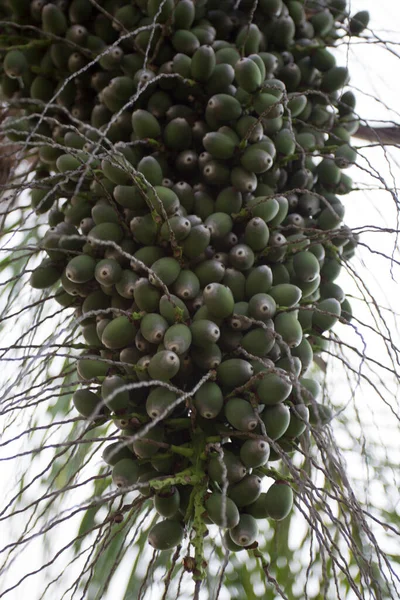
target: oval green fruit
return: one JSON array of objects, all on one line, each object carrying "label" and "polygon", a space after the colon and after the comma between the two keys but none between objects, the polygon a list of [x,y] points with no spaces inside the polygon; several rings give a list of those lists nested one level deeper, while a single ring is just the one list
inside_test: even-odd
[{"label": "oval green fruit", "polygon": [[229,531],[230,536],[233,542],[238,545],[244,547],[248,546],[255,542],[258,534],[258,526],[256,520],[251,515],[247,514],[241,514],[240,519],[238,525]]},{"label": "oval green fruit", "polygon": [[156,550],[169,550],[179,545],[183,539],[184,533],[184,528],[178,520],[165,520],[158,523],[152,527],[148,534],[148,543]]},{"label": "oval green fruit", "polygon": [[268,490],[265,497],[265,505],[268,517],[277,520],[281,520],[288,516],[293,506],[293,492],[291,487],[284,482],[277,481]]},{"label": "oval green fruit", "polygon": [[238,508],[232,499],[226,496],[224,498],[222,494],[215,492],[209,496],[204,505],[207,511],[209,517],[216,525],[230,529],[236,526],[239,522],[240,517]]}]

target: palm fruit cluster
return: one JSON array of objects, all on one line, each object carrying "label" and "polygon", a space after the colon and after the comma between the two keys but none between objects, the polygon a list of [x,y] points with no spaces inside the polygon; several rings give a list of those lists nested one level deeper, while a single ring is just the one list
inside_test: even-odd
[{"label": "palm fruit cluster", "polygon": [[[344,224],[343,197],[353,186],[345,169],[357,159],[350,138],[358,126],[353,93],[343,90],[350,78],[346,67],[339,66],[330,48],[342,34],[359,35],[369,22],[367,12],[349,16],[345,0],[235,2],[231,0],[105,0],[101,9],[87,0],[8,0],[14,46],[2,58],[1,93],[24,107],[8,121],[9,138],[36,149],[39,159],[32,185],[32,208],[39,214],[48,213],[49,228],[40,245],[47,256],[31,275],[31,285],[41,290],[58,284],[54,297],[62,307],[73,307],[87,348],[76,365],[81,386],[72,397],[76,409],[84,417],[100,423],[110,420],[120,429],[120,441],[107,446],[102,457],[111,466],[113,483],[124,491],[138,485],[140,493],[152,499],[160,520],[149,533],[149,543],[161,551],[179,545],[187,532],[198,550],[207,522],[225,528],[225,547],[236,552],[257,541],[258,519],[283,519],[293,504],[292,487],[279,478],[264,492],[263,480],[275,460],[287,462],[311,427],[326,426],[332,413],[321,401],[320,385],[310,373],[316,356],[327,347],[327,333],[338,320],[351,320],[351,306],[336,281],[343,262],[353,255],[358,240]],[[35,25],[23,44],[17,25]]]}]

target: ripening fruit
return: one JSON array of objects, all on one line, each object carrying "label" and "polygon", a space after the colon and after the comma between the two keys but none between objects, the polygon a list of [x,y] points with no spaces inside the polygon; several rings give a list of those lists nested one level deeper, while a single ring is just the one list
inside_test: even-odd
[{"label": "ripening fruit", "polygon": [[318,303],[317,304],[312,317],[312,326],[315,331],[320,334],[332,328],[339,318],[341,313],[340,303],[334,298],[328,298]]},{"label": "ripening fruit", "polygon": [[262,403],[268,406],[277,404],[284,401],[288,397],[292,390],[292,385],[287,376],[283,373],[278,375],[277,373],[266,373],[257,385],[256,387],[256,391]]},{"label": "ripening fruit", "polygon": [[152,344],[156,344],[160,343],[163,339],[164,335],[168,328],[168,323],[165,318],[160,315],[156,313],[148,313],[141,318],[140,325],[140,331],[142,335],[148,342]]},{"label": "ripening fruit", "polygon": [[300,405],[293,406],[290,410],[290,422],[288,427],[285,433],[285,438],[295,438],[299,436],[306,430],[309,419],[309,410],[306,405],[298,404]]},{"label": "ripening fruit", "polygon": [[168,550],[177,546],[181,543],[184,535],[184,528],[179,521],[167,519],[158,523],[152,527],[148,534],[148,543],[156,550]]},{"label": "ripening fruit", "polygon": [[153,425],[146,433],[142,434],[141,430],[134,435],[139,437],[132,442],[132,448],[136,456],[140,459],[150,458],[158,452],[159,448],[157,442],[164,442],[164,432],[163,428],[157,425]]},{"label": "ripening fruit", "polygon": [[208,310],[214,315],[220,318],[225,318],[229,316],[233,313],[234,299],[231,290],[227,287],[218,283],[211,283],[204,288],[203,295],[204,303]]},{"label": "ripening fruit", "polygon": [[290,486],[284,482],[277,481],[268,490],[265,496],[265,506],[268,517],[277,520],[283,520],[290,512],[293,505],[293,492]]},{"label": "ripening fruit", "polygon": [[84,283],[93,279],[96,265],[96,261],[89,255],[84,254],[79,256],[76,256],[69,261],[67,265],[65,270],[65,274],[68,279],[74,283]]},{"label": "ripening fruit", "polygon": [[368,25],[370,16],[368,10],[362,10],[353,15],[350,20],[349,25],[349,29],[351,34],[355,35],[359,35]]},{"label": "ripening fruit", "polygon": [[241,514],[239,522],[233,529],[229,530],[229,534],[233,542],[238,545],[244,547],[248,546],[255,542],[258,534],[258,526],[256,520],[251,515],[247,514]]},{"label": "ripening fruit", "polygon": [[248,381],[254,372],[253,366],[246,360],[237,358],[228,359],[221,363],[217,370],[217,381],[222,385],[233,389],[238,386],[242,385]]},{"label": "ripening fruit", "polygon": [[5,56],[3,61],[3,65],[4,71],[9,78],[16,79],[22,77],[28,68],[28,63],[24,54],[19,50],[9,50]]},{"label": "ripening fruit", "polygon": [[38,289],[44,289],[53,285],[59,280],[61,276],[61,272],[58,266],[51,261],[46,259],[37,267],[33,271],[30,278],[30,284],[33,288]]},{"label": "ripening fruit", "polygon": [[104,402],[109,409],[115,412],[126,410],[130,405],[130,397],[129,392],[126,388],[127,383],[123,378],[118,375],[112,375],[105,377],[102,386],[101,391]]},{"label": "ripening fruit", "polygon": [[219,493],[215,492],[209,496],[204,505],[208,514],[208,516],[212,521],[214,523],[220,527],[224,527],[230,529],[236,526],[239,522],[240,517],[238,508],[232,499]]}]

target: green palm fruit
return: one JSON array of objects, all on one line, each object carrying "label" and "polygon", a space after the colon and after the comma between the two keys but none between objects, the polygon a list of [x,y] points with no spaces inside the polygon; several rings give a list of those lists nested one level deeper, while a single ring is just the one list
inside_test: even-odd
[{"label": "green palm fruit", "polygon": [[152,527],[148,534],[148,543],[156,550],[169,550],[179,545],[183,539],[184,533],[184,528],[178,520],[168,520],[168,519],[158,523]]},{"label": "green palm fruit", "polygon": [[285,433],[285,438],[295,438],[301,435],[306,429],[309,422],[309,410],[307,406],[300,404],[295,406],[290,409],[290,422],[288,427]]},{"label": "green palm fruit", "polygon": [[264,357],[270,352],[275,342],[274,333],[272,329],[266,329],[259,327],[254,329],[253,329],[244,335],[241,341],[241,345],[246,351],[255,356]]},{"label": "green palm fruit", "polygon": [[301,395],[304,403],[308,403],[314,400],[314,401],[318,400],[322,392],[321,385],[314,379],[302,377],[300,380],[300,383],[302,387]]},{"label": "green palm fruit", "polygon": [[191,344],[192,338],[191,331],[189,327],[183,324],[178,323],[171,326],[167,329],[165,333],[163,342],[166,349],[171,351],[179,355],[184,354],[189,348]]},{"label": "green palm fruit", "polygon": [[99,225],[95,225],[91,230],[88,235],[88,239],[89,243],[96,245],[97,242],[101,242],[98,245],[104,247],[101,243],[102,242],[114,242],[118,244],[122,241],[123,237],[123,232],[120,226],[115,223],[100,223]]},{"label": "green palm fruit", "polygon": [[268,517],[277,520],[281,520],[288,516],[293,506],[293,492],[291,487],[285,482],[281,481],[277,481],[269,488],[265,496],[264,503]]},{"label": "green palm fruit", "polygon": [[192,341],[193,345],[201,348],[205,348],[212,344],[214,344],[219,340],[220,336],[220,330],[216,323],[213,321],[205,319],[200,319],[192,322],[189,327],[192,335]]},{"label": "green palm fruit", "polygon": [[224,276],[221,282],[224,285],[230,288],[234,298],[235,302],[243,301],[245,297],[246,278],[244,274],[236,269],[231,268],[227,268],[225,271]]},{"label": "green palm fruit", "polygon": [[296,278],[302,281],[307,282],[311,282],[315,280],[319,275],[320,267],[318,260],[313,253],[306,251],[296,253],[293,257],[293,268]]},{"label": "green palm fruit", "polygon": [[124,208],[132,209],[136,214],[142,210],[147,207],[146,202],[144,198],[139,191],[137,187],[128,185],[118,185],[113,189],[113,194],[114,198],[118,204]]},{"label": "green palm fruit", "polygon": [[280,313],[276,316],[274,321],[275,329],[276,333],[280,335],[285,343],[291,348],[294,348],[299,345],[302,339],[302,329],[301,325],[298,320],[296,314],[292,312],[286,313]]},{"label": "green palm fruit", "polygon": [[363,10],[358,12],[352,16],[349,22],[349,30],[352,35],[359,35],[368,25],[370,17],[368,10]]},{"label": "green palm fruit", "polygon": [[199,49],[200,43],[198,39],[192,32],[187,30],[182,29],[175,31],[171,38],[171,43],[174,49],[178,52],[191,56]]},{"label": "green palm fruit", "polygon": [[263,129],[262,125],[259,120],[254,117],[249,115],[245,115],[238,120],[235,125],[237,133],[241,139],[244,139],[253,144],[261,141],[263,137]]},{"label": "green palm fruit", "polygon": [[101,318],[97,321],[96,326],[96,332],[99,339],[100,340],[101,340],[102,334],[106,326],[110,323],[112,319],[105,318]]},{"label": "green palm fruit", "polygon": [[232,358],[224,361],[217,369],[217,380],[221,385],[232,389],[245,383],[252,377],[254,370],[251,364],[246,360],[238,358]]},{"label": "green palm fruit", "polygon": [[231,352],[241,346],[243,335],[241,331],[233,328],[228,325],[224,323],[221,326],[221,336],[219,341],[219,345],[223,352]]},{"label": "green palm fruit", "polygon": [[161,227],[160,233],[162,240],[170,240],[174,238],[178,241],[182,241],[184,239],[189,235],[191,228],[191,223],[186,217],[182,216],[173,216],[163,223]]},{"label": "green palm fruit", "polygon": [[40,265],[33,270],[30,279],[30,284],[33,288],[38,289],[44,289],[52,286],[60,279],[62,271],[60,270],[59,266],[48,259],[46,259],[40,263]]},{"label": "green palm fruit", "polygon": [[93,418],[98,417],[104,413],[104,406],[101,399],[98,395],[91,391],[87,389],[76,390],[72,398],[74,406],[79,413],[86,418]]},{"label": "green palm fruit", "polygon": [[235,553],[245,549],[243,546],[240,546],[234,542],[230,536],[230,533],[228,529],[224,534],[222,539],[224,548],[230,552],[235,552]]},{"label": "green palm fruit", "polygon": [[155,193],[152,189],[147,195],[147,202],[150,208],[156,211],[158,215],[163,216],[165,212],[168,215],[172,215],[178,210],[180,205],[179,198],[173,190],[167,187],[163,186],[154,186]]},{"label": "green palm fruit", "polygon": [[270,267],[266,265],[262,265],[252,269],[246,278],[246,288],[245,286],[246,298],[250,299],[254,296],[260,293],[265,294],[271,290],[272,284],[272,272]]},{"label": "green palm fruit", "polygon": [[176,150],[184,150],[190,148],[192,140],[192,131],[191,127],[185,118],[178,117],[172,120],[164,127],[163,138],[165,144],[169,149]]},{"label": "green palm fruit", "polygon": [[266,406],[260,416],[265,426],[266,433],[272,440],[276,440],[282,437],[288,428],[290,421],[290,409],[284,404],[281,403],[270,406]]},{"label": "green palm fruit", "polygon": [[66,17],[62,11],[54,4],[46,4],[43,8],[41,13],[42,25],[43,31],[55,35],[59,36],[63,36],[66,32],[68,26]]},{"label": "green palm fruit", "polygon": [[205,45],[201,46],[194,52],[191,63],[191,77],[195,80],[204,83],[208,81],[214,71],[216,64],[216,58],[214,50],[211,46]]},{"label": "green palm fruit", "polygon": [[[211,75],[206,83],[206,90],[209,95],[215,95],[221,93],[227,93],[229,89],[233,82],[235,76],[235,72],[232,65],[227,63],[216,64],[216,65]],[[231,47],[227,50],[233,50]],[[217,52],[216,57],[217,59]]]},{"label": "green palm fruit", "polygon": [[109,409],[117,413],[120,411],[124,411],[129,408],[130,404],[129,392],[126,388],[126,381],[121,377],[117,375],[110,375],[105,378],[102,384],[101,392],[104,402]]},{"label": "green palm fruit", "polygon": [[239,509],[253,503],[258,498],[261,493],[261,478],[254,474],[250,474],[245,476],[241,481],[231,486],[228,491],[229,496],[237,506]]},{"label": "green palm fruit", "polygon": [[246,468],[238,456],[227,450],[223,450],[223,455],[213,455],[210,459],[208,465],[208,474],[210,478],[222,486],[226,480],[228,483],[233,484],[239,482],[246,474]]},{"label": "green palm fruit", "polygon": [[174,324],[177,321],[186,321],[189,317],[189,313],[187,307],[181,299],[171,293],[168,297],[165,295],[161,296],[159,303],[159,311],[162,316],[167,320],[170,325]]},{"label": "green palm fruit", "polygon": [[239,522],[240,517],[238,509],[233,500],[219,493],[213,492],[207,499],[204,505],[210,519],[214,523],[220,527],[224,527],[230,529],[236,526]]},{"label": "green palm fruit", "polygon": [[257,25],[252,23],[247,25],[240,30],[236,38],[235,42],[236,46],[242,50],[246,55],[259,52],[262,36],[262,35]]},{"label": "green palm fruit", "polygon": [[137,166],[137,170],[144,175],[144,176],[149,183],[154,186],[162,184],[163,174],[162,169],[159,162],[152,156],[145,156],[138,162]]},{"label": "green palm fruit", "polygon": [[134,253],[133,258],[131,261],[131,268],[138,272],[139,272],[143,269],[143,265],[150,268],[150,266],[160,258],[164,257],[165,251],[158,246],[146,245],[142,245],[142,247]]},{"label": "green palm fruit", "polygon": [[203,177],[206,183],[212,185],[223,186],[229,184],[229,169],[223,163],[212,159],[207,162],[202,170]]},{"label": "green palm fruit", "polygon": [[115,442],[105,447],[102,454],[102,458],[109,466],[114,466],[123,459],[128,459],[132,460],[133,456],[132,452],[121,442]]},{"label": "green palm fruit", "polygon": [[305,373],[311,365],[313,361],[313,351],[311,346],[307,338],[303,337],[302,341],[297,347],[292,349],[291,353],[293,357],[297,357],[300,359],[302,366],[301,373]]},{"label": "green palm fruit", "polygon": [[228,531],[231,538],[234,543],[240,546],[245,547],[249,546],[255,542],[258,534],[258,528],[256,520],[252,516],[248,514],[241,514],[240,519],[238,525]]},{"label": "green palm fruit", "polygon": [[168,381],[176,375],[180,366],[180,361],[178,355],[173,352],[166,350],[161,350],[154,355],[151,359],[148,368],[148,372],[151,378],[157,380]]},{"label": "green palm fruit", "polygon": [[210,153],[213,158],[225,160],[233,157],[235,152],[236,145],[234,141],[226,135],[217,131],[206,133],[203,139],[203,144],[206,151]]},{"label": "green palm fruit", "polygon": [[159,123],[155,116],[149,112],[142,109],[138,109],[133,112],[132,117],[132,125],[133,131],[137,139],[158,138],[161,134],[161,128]]},{"label": "green palm fruit", "polygon": [[[247,439],[240,448],[240,457],[244,465],[249,469],[265,465],[268,460],[270,452],[270,447],[266,440],[259,439]],[[242,481],[243,482],[247,481],[245,477]]]},{"label": "green palm fruit", "polygon": [[119,461],[113,466],[112,474],[112,478],[113,482],[117,487],[122,488],[127,488],[132,486],[136,484],[138,479],[139,473],[139,467],[137,461],[131,458],[124,458]]},{"label": "green palm fruit", "polygon": [[341,313],[340,317],[346,321],[348,324],[352,319],[352,315],[353,317],[352,311],[352,307],[348,299],[345,297],[341,304]]},{"label": "green palm fruit", "polygon": [[300,288],[295,285],[288,283],[282,283],[273,286],[269,291],[269,295],[273,298],[278,306],[283,307],[290,308],[296,306],[299,302],[302,296],[302,292]]},{"label": "green palm fruit", "polygon": [[341,306],[337,299],[333,298],[327,298],[316,304],[312,317],[312,327],[314,331],[320,334],[332,328],[339,318],[341,313]]},{"label": "green palm fruit", "polygon": [[256,519],[265,519],[269,517],[267,509],[266,496],[268,495],[265,493],[261,493],[257,499],[252,503],[246,506],[246,514],[250,515]]},{"label": "green palm fruit", "polygon": [[203,370],[208,370],[217,368],[221,364],[222,354],[219,345],[215,344],[211,344],[202,347],[198,346],[193,347],[191,354],[194,364]]},{"label": "green palm fruit", "polygon": [[[148,101],[147,107],[147,111],[151,113],[157,119],[164,117],[172,105],[172,100],[170,95],[166,92],[162,90],[156,90],[150,97]],[[140,63],[143,59],[139,56]],[[131,55],[136,58],[139,55]],[[133,70],[136,72],[136,65]]]},{"label": "green palm fruit", "polygon": [[5,73],[9,78],[13,79],[17,79],[21,78],[23,74],[27,71],[29,67],[28,62],[24,54],[19,50],[9,50],[5,56],[3,62],[3,68]]},{"label": "green palm fruit", "polygon": [[133,300],[134,296],[134,289],[137,282],[139,278],[135,273],[130,270],[124,269],[126,270],[122,270],[121,275],[119,279],[115,284],[115,288],[119,295],[124,298]]},{"label": "green palm fruit", "polygon": [[[101,285],[111,286],[117,283],[121,279],[122,275],[122,268],[118,262],[114,259],[110,258],[111,259],[104,259],[99,261],[96,265],[94,273],[95,278]],[[68,270],[68,264],[67,267]]]},{"label": "green palm fruit", "polygon": [[219,283],[209,283],[204,289],[203,294],[204,304],[210,312],[212,314],[219,318],[226,318],[232,314],[234,305],[234,299],[231,290],[227,287]]},{"label": "green palm fruit", "polygon": [[242,108],[239,102],[233,97],[227,94],[217,94],[212,96],[208,102],[206,110],[206,118],[209,113],[210,117],[220,123],[226,123],[232,120],[238,119],[242,113]]},{"label": "green palm fruit", "polygon": [[186,269],[182,269],[178,277],[173,284],[172,289],[177,296],[185,301],[193,299],[199,294],[200,290],[200,282],[197,276],[193,271]]},{"label": "green palm fruit", "polygon": [[321,83],[321,90],[324,92],[329,94],[336,91],[339,90],[347,84],[349,79],[349,73],[347,67],[341,67],[335,66],[328,70],[323,73]]},{"label": "green palm fruit", "polygon": [[247,170],[242,167],[236,166],[231,170],[230,181],[232,186],[242,193],[253,193],[257,188],[258,181],[255,173],[251,172]]},{"label": "green palm fruit", "polygon": [[270,154],[264,150],[260,148],[249,146],[244,152],[240,159],[242,167],[248,171],[258,174],[263,173],[270,169],[273,164],[273,160]]},{"label": "green palm fruit", "polygon": [[211,237],[211,241],[224,237],[232,231],[233,223],[232,219],[227,213],[223,212],[214,212],[205,219],[205,223],[206,227],[210,230]]},{"label": "green palm fruit", "polygon": [[89,312],[94,310],[98,310],[107,309],[110,305],[110,301],[109,297],[101,290],[96,290],[87,295],[82,305],[82,313],[85,314]]},{"label": "green palm fruit", "polygon": [[332,282],[339,276],[341,269],[341,263],[338,257],[326,257],[323,264],[321,268],[321,277],[324,282]]},{"label": "green palm fruit", "polygon": [[258,420],[253,408],[249,402],[241,398],[233,397],[234,398],[229,398],[224,408],[226,418],[231,426],[240,431],[248,432],[254,430],[258,425]]},{"label": "green palm fruit", "polygon": [[104,362],[100,359],[92,358],[83,358],[78,361],[77,366],[78,374],[82,380],[88,381],[94,379],[101,379],[105,377],[110,366],[108,363]]},{"label": "green palm fruit", "polygon": [[267,373],[257,385],[256,392],[260,399],[261,403],[270,406],[280,403],[287,399],[292,390],[292,385],[287,377],[283,374],[271,373]]},{"label": "green palm fruit", "polygon": [[154,344],[160,343],[163,339],[164,335],[168,328],[168,322],[160,315],[156,313],[148,313],[141,318],[140,325],[140,331],[142,335],[149,343]]},{"label": "green palm fruit", "polygon": [[133,343],[136,333],[135,325],[125,316],[120,316],[113,319],[104,329],[101,341],[108,349],[120,349]]},{"label": "green palm fruit", "polygon": [[266,223],[270,223],[278,214],[280,206],[278,202],[275,198],[266,198],[262,196],[258,196],[253,198],[249,199],[246,205],[250,212],[253,217],[259,217],[265,221]]},{"label": "green palm fruit", "polygon": [[92,323],[89,323],[82,326],[82,334],[84,338],[86,343],[88,346],[100,348],[102,346],[101,341],[97,333],[96,328],[96,322]]},{"label": "green palm fruit", "polygon": [[275,363],[277,368],[285,371],[292,374],[293,374],[297,379],[300,375],[302,364],[298,357],[289,356],[285,356],[281,358]]},{"label": "green palm fruit", "polygon": [[[195,214],[203,221],[214,212],[214,201],[211,195],[206,192],[202,190],[194,191],[194,204],[193,209]],[[200,159],[202,156],[200,154]]]},{"label": "green palm fruit", "polygon": [[[148,367],[151,359],[151,355],[147,354],[142,356],[137,362],[136,367],[137,367],[136,372],[137,377],[139,381],[149,381],[150,378],[148,372]],[[135,340],[136,346],[141,352],[147,351],[147,348],[143,348],[143,345]],[[142,340],[145,338],[141,338]]]},{"label": "green palm fruit", "polygon": [[57,291],[55,293],[55,301],[63,307],[67,307],[72,306],[75,304],[75,297],[65,292],[64,291],[62,287],[59,287]]},{"label": "green palm fruit", "polygon": [[224,47],[226,48],[221,48],[216,51],[216,56],[217,64],[228,64],[234,67],[236,63],[240,60],[241,57],[239,52],[236,48],[232,47]]},{"label": "green palm fruit", "polygon": [[148,312],[154,312],[158,309],[161,296],[159,289],[150,284],[147,278],[139,278],[136,282],[134,286],[133,294],[134,300],[137,305],[139,309]]},{"label": "green palm fruit", "polygon": [[221,282],[224,276],[225,270],[223,263],[215,259],[210,259],[204,261],[195,267],[194,271],[199,281],[202,288],[213,282]]},{"label": "green palm fruit", "polygon": [[252,296],[249,300],[249,305],[248,309],[250,317],[254,319],[264,321],[273,318],[276,312],[276,303],[273,297],[268,294],[262,293],[257,293]]},{"label": "green palm fruit", "polygon": [[276,133],[274,140],[277,151],[285,156],[289,156],[295,153],[296,145],[296,141],[291,131],[287,129],[283,129]]},{"label": "green palm fruit", "polygon": [[333,417],[333,413],[331,409],[327,406],[316,402],[308,405],[309,413],[309,420],[310,424],[317,427],[321,427],[327,425],[331,421]]},{"label": "green palm fruit", "polygon": [[215,204],[215,210],[218,212],[223,212],[229,214],[233,214],[239,212],[242,206],[242,196],[241,192],[232,187],[229,187],[222,190],[218,195]]},{"label": "green palm fruit", "polygon": [[174,517],[179,510],[180,502],[180,496],[179,491],[174,485],[167,491],[160,492],[162,491],[156,493],[153,499],[154,507],[158,513],[162,516],[167,518]]},{"label": "green palm fruit", "polygon": [[174,25],[176,29],[181,29],[186,30],[190,29],[195,19],[195,6],[192,0],[181,0],[175,5],[174,18]]},{"label": "green palm fruit", "polygon": [[310,21],[314,29],[316,35],[322,37],[327,36],[331,29],[334,24],[334,18],[332,14],[329,9],[325,9],[318,12],[311,17]]},{"label": "green palm fruit", "polygon": [[230,249],[229,256],[230,263],[232,267],[240,271],[246,271],[252,267],[256,258],[252,249],[249,245],[245,244],[237,244]]},{"label": "green palm fruit", "polygon": [[262,74],[256,62],[249,58],[244,57],[235,63],[235,77],[237,82],[240,87],[250,94],[256,91],[261,86],[263,79]]},{"label": "green palm fruit", "polygon": [[223,405],[223,395],[219,386],[213,382],[205,382],[196,393],[193,399],[193,404],[197,412],[205,419],[214,419],[221,412]]},{"label": "green palm fruit", "polygon": [[340,303],[342,304],[345,298],[345,294],[342,288],[336,284],[332,282],[327,282],[320,285],[320,295],[321,299],[334,298]]},{"label": "green palm fruit", "polygon": [[247,223],[245,231],[244,238],[247,245],[254,251],[260,251],[264,250],[268,243],[269,239],[269,229],[267,225],[264,220],[259,217],[254,217]]},{"label": "green palm fruit", "polygon": [[150,458],[158,452],[159,448],[157,442],[164,442],[164,429],[157,425],[153,425],[151,429],[144,434],[139,437],[132,442],[132,447],[135,454],[139,459]]},{"label": "green palm fruit", "polygon": [[150,418],[154,419],[158,419],[161,415],[168,414],[171,410],[173,406],[177,399],[177,394],[171,391],[164,387],[154,387],[150,392],[147,398],[146,403],[146,411]]},{"label": "green palm fruit", "polygon": [[135,24],[139,21],[140,17],[140,12],[137,7],[129,5],[120,7],[115,11],[114,18],[113,27],[117,30],[121,30],[124,28],[130,30],[134,28]]},{"label": "green palm fruit", "polygon": [[160,281],[167,286],[171,285],[177,278],[181,270],[180,265],[177,260],[171,257],[162,257],[154,262],[151,266],[152,273],[149,274],[149,280],[152,285],[156,286],[160,286]]}]

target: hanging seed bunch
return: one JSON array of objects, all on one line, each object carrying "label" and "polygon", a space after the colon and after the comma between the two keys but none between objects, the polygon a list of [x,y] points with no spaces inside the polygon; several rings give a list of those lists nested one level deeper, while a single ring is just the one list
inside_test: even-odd
[{"label": "hanging seed bunch", "polygon": [[[120,441],[107,446],[102,457],[112,468],[112,480],[122,491],[135,489],[152,498],[160,520],[149,532],[149,543],[160,551],[179,545],[187,533],[195,550],[195,575],[200,578],[205,566],[201,561],[206,522],[226,528],[225,545],[234,552],[257,542],[258,519],[283,519],[291,509],[294,491],[280,478],[264,493],[261,478],[274,472],[268,464],[281,459],[286,465],[304,435],[330,422],[330,409],[320,402],[320,385],[310,374],[314,356],[326,347],[326,334],[338,320],[351,320],[351,306],[336,281],[343,261],[353,256],[357,240],[345,225],[342,198],[353,186],[345,169],[357,159],[349,137],[358,127],[353,93],[344,90],[350,76],[328,49],[341,35],[360,34],[369,21],[366,11],[350,17],[344,0],[310,2],[273,0],[254,2],[171,0],[105,1],[99,8],[89,1],[8,0],[13,25],[6,26],[16,45],[2,57],[1,92],[20,106],[18,116],[8,118],[8,138],[37,153],[38,163],[32,185],[32,208],[39,214],[48,213],[49,228],[41,243],[47,256],[31,275],[31,286],[42,289],[58,285],[54,296],[62,307],[74,307],[87,348],[76,366],[81,384],[72,399],[81,416],[101,424],[110,419],[120,430]],[[20,26],[35,25],[28,33]]]}]

